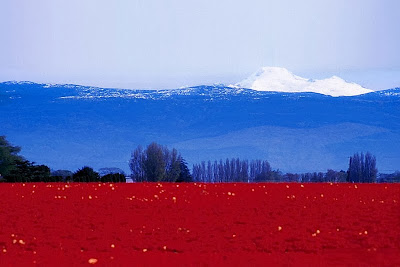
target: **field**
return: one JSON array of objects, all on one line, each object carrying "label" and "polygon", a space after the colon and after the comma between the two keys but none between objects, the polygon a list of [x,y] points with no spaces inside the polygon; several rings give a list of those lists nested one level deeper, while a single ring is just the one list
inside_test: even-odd
[{"label": "field", "polygon": [[0,266],[30,265],[47,266],[95,265],[99,266],[174,265],[229,265],[238,266],[249,265],[262,266],[266,264],[274,265],[391,266],[400,266],[400,185],[396,184],[247,184],[159,184],[155,183],[131,184],[106,184],[100,183],[78,184],[0,184]]}]

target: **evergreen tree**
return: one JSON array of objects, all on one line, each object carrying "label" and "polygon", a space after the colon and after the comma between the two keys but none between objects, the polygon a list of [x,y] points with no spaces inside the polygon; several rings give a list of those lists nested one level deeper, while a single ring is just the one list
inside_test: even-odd
[{"label": "evergreen tree", "polygon": [[9,172],[9,174],[4,177],[5,181],[10,182],[50,182],[52,181],[50,172],[50,168],[44,165],[34,165],[33,163],[26,160],[16,160],[14,168]]},{"label": "evergreen tree", "polygon": [[13,146],[7,141],[5,136],[0,136],[0,176],[4,176],[5,177],[10,174],[11,171],[16,169],[17,165],[18,164],[24,161],[23,157],[17,154],[21,151],[20,147],[14,146]]},{"label": "evergreen tree", "polygon": [[193,180],[193,179],[187,166],[187,164],[185,160],[181,157],[180,158],[180,171],[179,178],[175,181],[178,182],[192,182]]},{"label": "evergreen tree", "polygon": [[14,163],[13,168],[9,171],[7,175],[5,175],[5,180],[8,182],[30,182],[31,180],[32,173],[31,168],[31,164],[29,161],[22,159],[16,159]]},{"label": "evergreen tree", "polygon": [[53,180],[51,178],[51,172],[49,167],[44,165],[35,165],[37,166],[32,166],[30,167],[31,171],[31,175],[30,180],[33,182],[53,182]]},{"label": "evergreen tree", "polygon": [[73,174],[73,181],[76,182],[96,182],[100,181],[100,177],[98,173],[96,172],[90,167],[84,166],[86,167],[84,167]]}]

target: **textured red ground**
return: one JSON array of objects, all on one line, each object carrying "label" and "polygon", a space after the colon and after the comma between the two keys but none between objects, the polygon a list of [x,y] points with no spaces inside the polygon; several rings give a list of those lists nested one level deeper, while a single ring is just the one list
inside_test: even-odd
[{"label": "textured red ground", "polygon": [[15,265],[34,265],[42,266],[79,265],[117,266],[148,265],[237,265],[305,265],[400,266],[400,185],[377,184],[172,184],[0,184],[0,266]]}]

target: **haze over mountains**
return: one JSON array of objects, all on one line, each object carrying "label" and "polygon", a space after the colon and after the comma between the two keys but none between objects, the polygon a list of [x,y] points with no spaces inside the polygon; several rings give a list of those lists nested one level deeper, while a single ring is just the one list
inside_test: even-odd
[{"label": "haze over mountains", "polygon": [[[229,157],[239,157],[243,159],[267,159],[273,168],[288,172],[325,171],[329,168],[338,170],[347,168],[349,156],[356,152],[369,151],[376,155],[379,171],[386,172],[399,169],[400,153],[400,88],[374,92],[359,87],[339,80],[339,84],[346,86],[334,88],[338,92],[358,95],[333,97],[334,91],[326,87],[316,87],[326,82],[332,84],[337,78],[329,79],[322,82],[305,80],[278,68],[277,72],[283,75],[286,81],[295,81],[306,84],[302,90],[326,88],[325,94],[302,92],[294,93],[270,91],[266,89],[251,90],[237,86],[201,86],[172,90],[135,90],[109,89],[72,85],[59,85],[11,82],[0,83],[0,134],[5,135],[13,144],[22,146],[22,154],[30,160],[47,165],[54,169],[66,169],[75,170],[85,165],[98,169],[104,167],[117,167],[129,172],[128,165],[131,151],[139,144],[146,145],[153,141],[178,149],[189,164],[198,163],[202,160],[216,160]],[[264,69],[257,80],[270,77],[275,70]],[[245,87],[245,82],[238,84]]]}]

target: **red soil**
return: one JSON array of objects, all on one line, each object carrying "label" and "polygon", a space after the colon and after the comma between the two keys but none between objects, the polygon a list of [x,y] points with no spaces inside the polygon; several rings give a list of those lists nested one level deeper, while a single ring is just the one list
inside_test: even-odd
[{"label": "red soil", "polygon": [[232,265],[236,266],[251,265],[293,265],[400,266],[400,184],[196,184],[63,184],[40,184],[0,184],[0,266],[30,265],[47,266],[95,265],[99,266],[168,265]]}]

